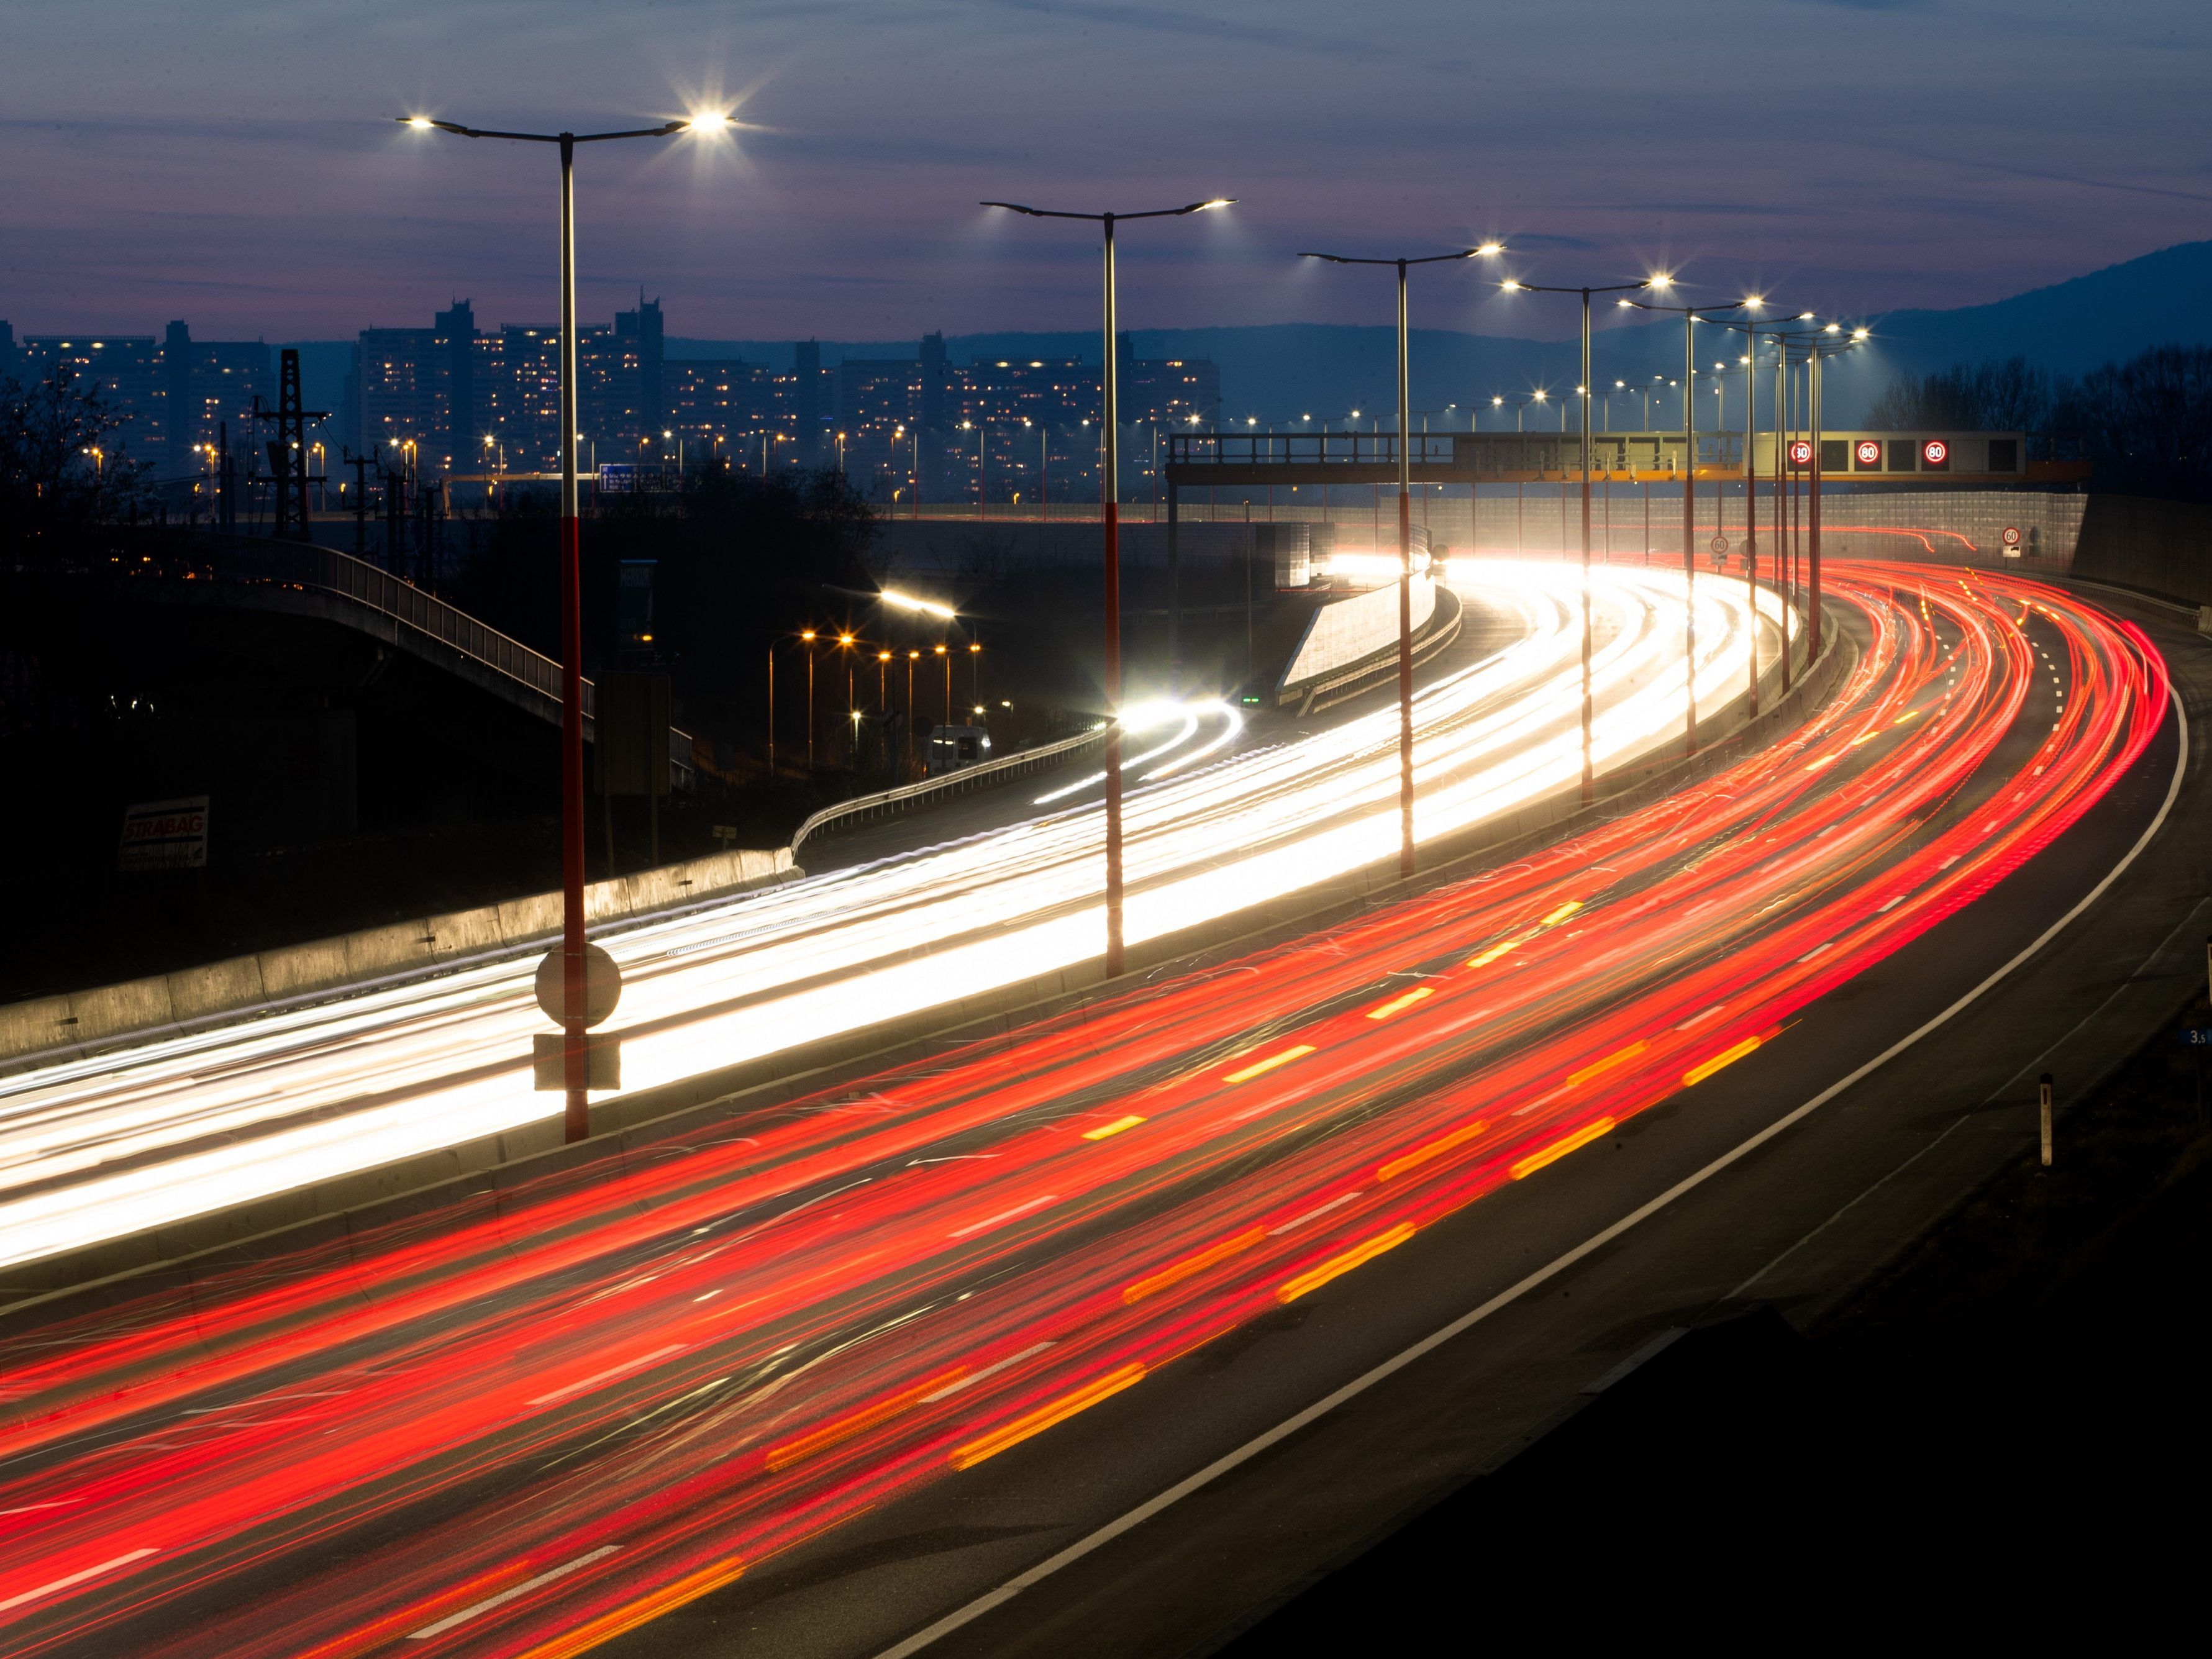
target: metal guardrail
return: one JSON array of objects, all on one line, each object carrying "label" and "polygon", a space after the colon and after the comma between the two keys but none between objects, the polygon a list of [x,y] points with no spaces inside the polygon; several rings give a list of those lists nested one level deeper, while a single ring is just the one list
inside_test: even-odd
[{"label": "metal guardrail", "polygon": [[1103,744],[1107,728],[1103,722],[1089,732],[940,776],[852,799],[820,810],[803,821],[793,836],[789,846],[794,860],[807,837],[831,824],[902,811],[915,805],[1021,775],[1070,757],[1089,746]]}]

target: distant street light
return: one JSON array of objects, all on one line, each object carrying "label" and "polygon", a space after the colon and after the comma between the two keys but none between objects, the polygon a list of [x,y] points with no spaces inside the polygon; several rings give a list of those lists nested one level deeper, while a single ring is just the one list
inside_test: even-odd
[{"label": "distant street light", "polygon": [[565,131],[551,134],[483,130],[420,115],[395,118],[418,132],[435,130],[462,137],[550,143],[559,147],[562,334],[559,371],[562,434],[561,554],[562,684],[562,841],[563,889],[562,975],[563,1073],[566,1092],[564,1139],[574,1143],[589,1135],[586,1079],[585,857],[580,531],[577,482],[577,404],[574,210],[574,151],[578,143],[710,132],[730,125],[728,115],[709,112],[652,128],[585,134]]},{"label": "distant street light", "polygon": [[[1580,488],[1583,635],[1582,642],[1582,756],[1581,799],[1586,803],[1595,799],[1594,735],[1594,696],[1592,670],[1594,627],[1590,582],[1592,550],[1590,478],[1593,460],[1589,388],[1592,381],[1591,296],[1594,293],[1621,293],[1668,286],[1672,278],[1660,274],[1637,283],[1596,287],[1571,287],[1528,284],[1509,278],[1499,285],[1506,292],[1578,294],[1580,304],[1580,376],[1577,387],[1581,404],[1579,465]],[[1565,433],[1565,403],[1561,403],[1561,431]]]},{"label": "distant street light", "polygon": [[1105,599],[1104,689],[1109,718],[1105,744],[1106,930],[1105,972],[1108,977],[1119,976],[1124,966],[1121,753],[1120,710],[1122,686],[1121,650],[1118,519],[1118,380],[1115,227],[1117,221],[1187,216],[1232,204],[1235,198],[1214,198],[1171,209],[1124,214],[1050,210],[995,200],[981,204],[1033,217],[1080,220],[1102,225],[1103,284],[1102,508]]},{"label": "distant street light", "polygon": [[[1694,601],[1696,556],[1695,492],[1696,465],[1694,404],[1696,381],[1694,325],[1707,313],[1763,309],[1762,297],[1753,294],[1739,301],[1705,306],[1669,307],[1626,298],[1618,302],[1622,307],[1681,314],[1685,321],[1685,372],[1681,383],[1684,428],[1683,483],[1683,554],[1686,580],[1686,752],[1694,755],[1698,747]],[[1665,283],[1654,281],[1653,287],[1672,286],[1670,279]]]},{"label": "distant street light", "polygon": [[1301,255],[1336,264],[1395,266],[1396,276],[1396,358],[1398,519],[1401,568],[1399,578],[1399,643],[1401,877],[1411,878],[1415,869],[1411,588],[1412,574],[1407,275],[1410,265],[1461,261],[1479,257],[1495,257],[1504,251],[1501,244],[1486,243],[1449,253],[1414,258],[1363,258],[1310,252]]}]

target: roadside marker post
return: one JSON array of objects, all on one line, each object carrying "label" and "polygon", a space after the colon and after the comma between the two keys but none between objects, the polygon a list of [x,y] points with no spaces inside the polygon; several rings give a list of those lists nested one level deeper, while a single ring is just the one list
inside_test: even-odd
[{"label": "roadside marker post", "polygon": [[2043,1168],[2051,1168],[2053,1162],[2053,1092],[2051,1073],[2045,1073],[2041,1075],[2039,1088],[2040,1155]]}]

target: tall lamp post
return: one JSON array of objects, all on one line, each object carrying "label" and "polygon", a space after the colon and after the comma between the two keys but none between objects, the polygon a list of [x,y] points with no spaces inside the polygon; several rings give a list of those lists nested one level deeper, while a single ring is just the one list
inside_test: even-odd
[{"label": "tall lamp post", "polygon": [[[1580,487],[1582,648],[1582,757],[1581,799],[1586,805],[1595,799],[1593,727],[1594,702],[1592,672],[1594,629],[1590,584],[1592,548],[1590,477],[1592,467],[1590,387],[1592,383],[1591,295],[1668,288],[1672,278],[1659,275],[1637,283],[1596,287],[1546,286],[1508,279],[1499,285],[1506,292],[1576,294],[1580,299],[1580,377],[1577,387],[1581,405],[1579,464]],[[1561,406],[1563,431],[1565,405]]]},{"label": "tall lamp post", "polygon": [[1399,643],[1401,877],[1410,878],[1415,868],[1411,592],[1412,578],[1407,273],[1412,265],[1461,261],[1478,257],[1493,257],[1505,251],[1500,244],[1486,243],[1444,254],[1395,258],[1355,257],[1310,252],[1301,255],[1340,265],[1394,266],[1396,275],[1396,359],[1398,524],[1401,569],[1399,576]]},{"label": "tall lamp post", "polygon": [[585,872],[582,683],[577,451],[578,432],[574,216],[574,153],[579,143],[719,131],[732,125],[726,113],[709,112],[649,128],[594,133],[533,133],[480,129],[419,115],[396,118],[416,131],[439,131],[459,137],[547,143],[557,146],[560,173],[561,306],[560,397],[562,415],[561,554],[562,680],[562,855],[563,872],[562,988],[564,1139],[572,1143],[587,1138]]},{"label": "tall lamp post", "polygon": [[[1683,487],[1683,554],[1686,580],[1686,753],[1695,755],[1698,744],[1695,641],[1695,481],[1696,471],[1694,400],[1696,386],[1694,325],[1708,313],[1725,313],[1756,307],[1760,302],[1755,295],[1743,300],[1706,306],[1666,307],[1625,298],[1617,303],[1625,307],[1680,314],[1685,321],[1685,373],[1681,382],[1684,429]],[[1660,288],[1671,287],[1671,278],[1651,284]]]},{"label": "tall lamp post", "polygon": [[1102,225],[1103,290],[1102,505],[1105,599],[1104,685],[1109,719],[1105,746],[1106,930],[1105,974],[1118,977],[1124,966],[1121,750],[1119,708],[1121,695],[1118,519],[1118,383],[1115,226],[1119,221],[1187,216],[1232,204],[1236,198],[1214,198],[1172,209],[1121,214],[1051,210],[996,200],[980,204],[1034,217],[1080,220]]}]

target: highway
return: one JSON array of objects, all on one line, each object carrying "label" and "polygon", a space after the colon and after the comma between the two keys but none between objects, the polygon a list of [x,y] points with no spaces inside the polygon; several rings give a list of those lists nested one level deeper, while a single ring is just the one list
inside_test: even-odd
[{"label": "highway", "polygon": [[[1513,863],[1223,967],[1127,994],[1074,1015],[697,1135],[662,1158],[513,1193],[497,1214],[403,1224],[307,1269],[200,1286],[184,1311],[152,1297],[39,1333],[6,1351],[0,1507],[17,1530],[0,1575],[0,1618],[14,1652],[229,1654],[663,1652],[679,1631],[696,1651],[904,1652],[1003,1558],[1032,1566],[1072,1540],[1066,1525],[975,1526],[970,1493],[1014,1478],[1110,1519],[1115,1480],[1163,1485],[1206,1463],[1224,1376],[1276,1333],[1391,1303],[1360,1297],[1473,1215],[1511,1221],[1453,1281],[1539,1267],[1549,1231],[1674,1171],[1657,1127],[1735,1135],[1744,1108],[1729,1084],[1770,1058],[1850,1048],[1858,985],[2029,880],[2170,731],[2165,661],[2140,629],[2044,585],[1937,567],[1833,567],[1834,602],[1862,645],[1856,670],[1819,719],[1697,786]],[[881,1540],[944,1534],[982,1548],[956,1573]],[[1434,771],[1431,811],[1478,812],[1486,788]],[[1311,1356],[1251,1388],[1324,1396]],[[889,1559],[915,1565],[901,1577],[847,1581]],[[785,1575],[763,1612],[743,1587]]]},{"label": "highway", "polygon": [[[509,959],[0,1078],[0,1270],[544,1120],[558,1098],[531,1088],[530,1037],[546,1025],[530,994],[534,960]],[[620,1014],[624,1089],[647,1091],[1091,959],[1102,951],[1102,818],[1092,791],[1067,805],[993,834],[754,894],[605,936],[626,975]],[[1395,709],[1382,709],[1299,740],[1206,763],[1212,732],[1145,765],[1127,807],[1128,939],[1157,939],[1390,856],[1396,847]],[[1569,566],[1547,562],[1487,567],[1481,588],[1521,623],[1519,641],[1465,672],[1436,678],[1419,691],[1417,836],[1431,840],[1571,784],[1579,773],[1579,584]],[[1677,729],[1685,700],[1678,576],[1619,568],[1597,573],[1595,757],[1602,772],[1660,750]],[[1752,611],[1739,584],[1708,581],[1698,587],[1699,681],[1715,709],[1737,692],[1747,667]],[[1780,613],[1768,595],[1764,656],[1773,656]]]}]

